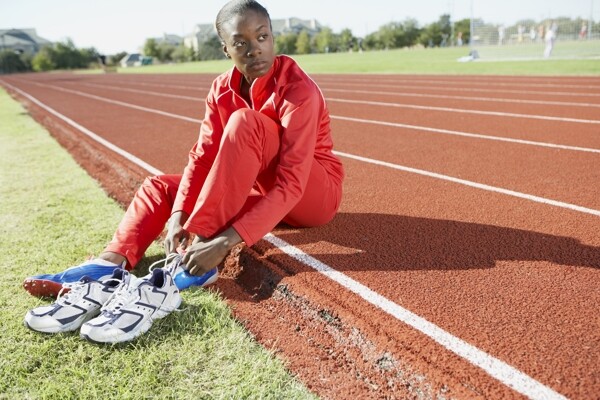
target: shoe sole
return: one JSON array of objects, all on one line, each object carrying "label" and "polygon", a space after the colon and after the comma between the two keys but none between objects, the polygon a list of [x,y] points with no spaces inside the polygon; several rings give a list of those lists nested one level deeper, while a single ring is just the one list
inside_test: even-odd
[{"label": "shoe sole", "polygon": [[[33,278],[27,278],[23,283],[23,288],[32,295],[38,297],[45,297],[56,298],[58,294],[62,288],[62,283],[55,282],[50,280],[37,279]],[[62,293],[67,293],[69,289],[65,289]]]},{"label": "shoe sole", "polygon": [[82,318],[80,318],[68,324],[62,326],[44,327],[33,327],[27,320],[27,315],[24,321],[24,325],[29,329],[33,331],[48,334],[52,334],[70,332],[77,330],[86,322],[90,320],[99,314],[100,310],[98,309],[97,311],[86,315]]}]

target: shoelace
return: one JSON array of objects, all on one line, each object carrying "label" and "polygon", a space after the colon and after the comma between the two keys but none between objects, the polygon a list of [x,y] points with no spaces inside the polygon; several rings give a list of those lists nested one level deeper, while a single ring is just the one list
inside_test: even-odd
[{"label": "shoelace", "polygon": [[101,311],[106,312],[112,315],[119,312],[122,307],[133,302],[139,300],[138,285],[131,279],[136,280],[136,278],[128,275],[120,284],[115,291],[109,298],[106,303],[102,306]]},{"label": "shoelace", "polygon": [[[175,253],[170,253],[163,259],[157,261],[150,265],[149,272],[151,272],[157,268],[162,268],[166,270],[174,277],[176,271],[180,264],[182,259],[182,255]],[[160,264],[164,264],[161,266]]]},{"label": "shoelace", "polygon": [[[166,270],[170,273],[172,277],[174,277],[177,269],[180,267],[181,261],[183,257],[181,254],[175,253],[170,253],[163,259],[157,261],[150,265],[149,272],[150,272],[157,268],[162,268]],[[171,312],[173,311],[178,312],[184,311],[188,308],[177,308],[168,310]],[[160,266],[161,263],[165,265]]]},{"label": "shoelace", "polygon": [[[62,287],[59,292],[56,299],[55,304],[64,305],[68,301],[72,304],[76,302],[81,298],[83,294],[83,290],[87,283],[76,281],[78,282],[67,283],[63,283]],[[69,290],[66,293],[65,290]]]}]

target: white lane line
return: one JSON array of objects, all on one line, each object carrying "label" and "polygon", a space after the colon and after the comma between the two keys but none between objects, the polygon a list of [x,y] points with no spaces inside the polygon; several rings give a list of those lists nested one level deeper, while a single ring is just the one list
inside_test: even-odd
[{"label": "white lane line", "polygon": [[371,82],[367,84],[349,83],[342,83],[344,87],[356,86],[361,87],[367,86],[370,88],[378,87],[382,88],[399,90],[406,89],[442,91],[474,92],[481,93],[503,93],[525,95],[557,96],[576,97],[600,97],[600,93],[584,93],[537,91],[512,90],[506,89],[472,88],[468,88],[462,87],[456,88],[444,86],[433,86],[429,87],[409,85],[397,85],[393,86],[389,84],[375,84]]},{"label": "white lane line", "polygon": [[592,209],[572,204],[514,191],[507,189],[492,186],[437,173],[377,160],[338,151],[334,151],[334,154],[359,161],[421,175],[452,182],[484,190],[503,194],[545,204],[567,209],[600,217],[600,210]]},{"label": "white lane line", "polygon": [[326,99],[329,102],[337,102],[353,104],[363,104],[381,107],[385,107],[404,108],[424,110],[471,114],[482,115],[506,117],[533,119],[552,121],[568,122],[588,124],[600,124],[600,120],[595,120],[561,117],[545,116],[541,115],[500,112],[477,110],[458,109],[456,108],[444,107],[422,106],[418,105],[394,103],[370,101],[333,98],[330,97]]},{"label": "white lane line", "polygon": [[[450,130],[398,123],[364,119],[334,115],[330,115],[331,119],[345,120],[355,122],[364,123],[425,131],[435,133],[453,135],[479,139],[490,140],[551,148],[574,151],[596,153],[600,154],[600,149],[587,148],[583,147],[564,145],[542,142],[533,141],[488,135],[484,135]],[[159,93],[133,89],[123,89],[107,85],[103,85],[87,84],[107,88],[112,88],[119,90],[133,91],[137,93],[145,94],[162,95]],[[71,93],[85,96],[111,103],[115,103],[116,101],[102,97],[96,96],[82,92],[71,90]],[[196,101],[203,99],[186,96],[169,95],[164,96]],[[140,109],[140,107],[129,103],[119,102],[115,104],[124,105],[133,108]],[[61,90],[60,86],[44,85],[57,90]],[[197,120],[186,117],[181,117],[194,122],[202,122],[202,120]],[[141,107],[145,111],[150,112],[151,109]],[[39,85],[44,84],[35,83]],[[63,89],[68,91],[70,89]]]},{"label": "white lane line", "polygon": [[92,139],[137,165],[148,171],[154,175],[161,175],[162,172],[139,158],[115,145],[81,125],[64,115],[51,108],[32,96],[20,89],[3,81],[2,82],[6,85],[43,109],[68,124],[72,126]]},{"label": "white lane line", "polygon": [[[528,194],[475,182],[453,177],[437,173],[399,165],[342,152],[333,151],[338,155],[360,161],[418,174],[448,181],[480,189],[503,194],[545,204],[593,215],[600,216],[600,211],[572,204]],[[151,112],[149,108],[143,111]],[[343,119],[343,118],[331,116],[333,118]],[[161,111],[159,115],[165,115]],[[43,85],[45,86],[54,87],[49,85]],[[118,102],[127,105],[127,103]],[[201,119],[196,121],[200,123]]]},{"label": "white lane line", "polygon": [[381,125],[402,128],[425,131],[435,133],[460,136],[488,140],[507,142],[514,143],[559,149],[595,153],[600,154],[600,149],[589,148],[565,145],[511,138],[477,134],[436,128],[389,122],[348,117],[343,116],[331,115],[330,118],[340,120],[362,123]]},{"label": "white lane line", "polygon": [[263,238],[291,257],[305,264],[359,296],[371,304],[429,337],[447,349],[487,372],[491,376],[516,391],[532,399],[566,399],[566,397],[541,383],[517,369],[453,335],[425,319],[395,303],[355,280],[323,263],[294,246],[271,234],[268,234]]},{"label": "white lane line", "polygon": [[81,85],[92,87],[96,87],[101,89],[105,89],[135,93],[149,95],[186,100],[197,101],[204,102],[204,98],[199,97],[195,97],[158,92],[136,89],[120,87],[90,83],[76,82],[66,82],[70,84]]},{"label": "white lane line", "polygon": [[[440,86],[457,85],[465,86],[466,85],[475,85],[498,86],[509,87],[514,86],[521,87],[556,88],[600,90],[600,86],[596,85],[559,84],[535,83],[520,81],[506,82],[502,82],[491,80],[480,79],[448,80],[442,80],[420,79],[394,79],[387,81],[392,84],[399,83],[401,84],[405,82],[413,84],[417,82],[421,84],[431,84],[438,87]],[[351,79],[352,82],[362,82],[369,83],[373,80],[365,79]],[[338,82],[334,78],[333,81]]]},{"label": "white lane line", "polygon": [[[319,261],[272,234],[268,234],[264,238],[285,253],[309,266],[342,286],[355,293],[370,303],[429,337],[444,347],[485,371],[491,376],[507,386],[520,393],[533,399],[540,399],[561,400],[567,398],[515,368],[456,337],[434,324],[404,308],[340,272]],[[119,148],[65,116],[59,113],[25,92],[11,85],[3,82],[8,86],[36,104],[111,150],[116,152],[128,160],[155,175],[160,175],[162,172],[128,152]]]},{"label": "white lane line", "polygon": [[[119,80],[111,79],[110,82],[113,83],[137,86],[151,86],[156,87],[169,88],[181,90],[196,91],[201,91],[208,92],[209,85],[205,88],[194,85],[187,86],[167,84],[160,84],[154,83],[144,82],[137,80],[133,81],[125,80]],[[101,80],[97,80],[97,82],[104,82]]]},{"label": "white lane line", "polygon": [[581,107],[600,108],[600,104],[592,103],[568,102],[556,101],[536,100],[520,99],[502,98],[471,96],[457,96],[437,94],[430,94],[410,92],[397,92],[364,90],[338,89],[325,87],[321,87],[324,92],[331,91],[345,93],[354,93],[380,96],[380,95],[400,97],[415,97],[440,99],[461,100],[487,102],[494,102],[516,104],[528,104],[551,105],[570,107]]},{"label": "white lane line", "polygon": [[110,99],[102,97],[79,91],[64,88],[52,85],[29,81],[25,81],[28,83],[43,87],[47,87],[56,90],[77,95],[112,104],[134,109],[141,111],[157,114],[190,122],[197,123],[201,123],[202,120],[171,113],[151,108],[140,106],[133,104]]}]

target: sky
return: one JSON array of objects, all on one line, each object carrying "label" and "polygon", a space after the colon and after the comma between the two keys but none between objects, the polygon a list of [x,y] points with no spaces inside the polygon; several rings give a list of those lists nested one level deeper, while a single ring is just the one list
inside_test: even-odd
[{"label": "sky", "polygon": [[[138,52],[148,37],[160,37],[167,33],[183,36],[190,33],[196,24],[212,23],[226,0],[0,0],[0,29],[23,28],[35,28],[39,36],[54,42],[71,38],[78,48],[95,47],[100,53],[113,54],[121,51]],[[295,17],[303,19],[314,19],[338,33],[345,28],[350,28],[355,36],[360,37],[377,30],[381,26],[392,21],[401,22],[408,18],[415,18],[421,26],[438,20],[441,14],[450,14],[453,21],[470,17],[473,8],[473,15],[491,23],[511,24],[520,19],[531,18],[537,20],[562,16],[587,18],[592,14],[595,21],[600,20],[600,0],[383,0],[258,0],[268,10],[272,19]]]}]

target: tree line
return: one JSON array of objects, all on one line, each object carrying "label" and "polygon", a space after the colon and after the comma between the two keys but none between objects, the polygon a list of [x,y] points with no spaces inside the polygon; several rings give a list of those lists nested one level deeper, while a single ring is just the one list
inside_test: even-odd
[{"label": "tree line", "polygon": [[[471,23],[470,18],[452,22],[449,14],[443,14],[434,22],[421,27],[416,20],[410,18],[400,22],[390,22],[362,38],[355,36],[349,28],[337,33],[325,26],[317,34],[311,35],[305,30],[298,33],[292,32],[275,36],[275,50],[278,54],[299,55],[303,54],[357,51],[369,51],[416,47],[426,48],[468,45],[471,35],[470,29]],[[79,49],[70,40],[42,48],[35,56],[7,51],[0,53],[0,73],[32,71],[46,71],[56,69],[71,69],[97,67],[99,55],[95,48]],[[221,42],[215,35],[199,45],[199,49],[195,51],[180,44],[176,45],[150,38],[145,41],[143,49],[144,54],[161,62],[178,62],[216,60],[224,58]],[[559,32],[564,32],[572,26],[581,26],[583,19],[558,18]],[[127,53],[122,52],[106,57],[106,65],[116,65]],[[507,31],[517,30],[518,25],[530,26],[536,23],[532,20],[524,20],[510,27],[506,27]],[[481,20],[474,20],[479,29],[487,27],[489,31],[497,29],[497,25],[485,23]],[[596,36],[600,28],[600,23],[592,23],[592,31]]]}]

